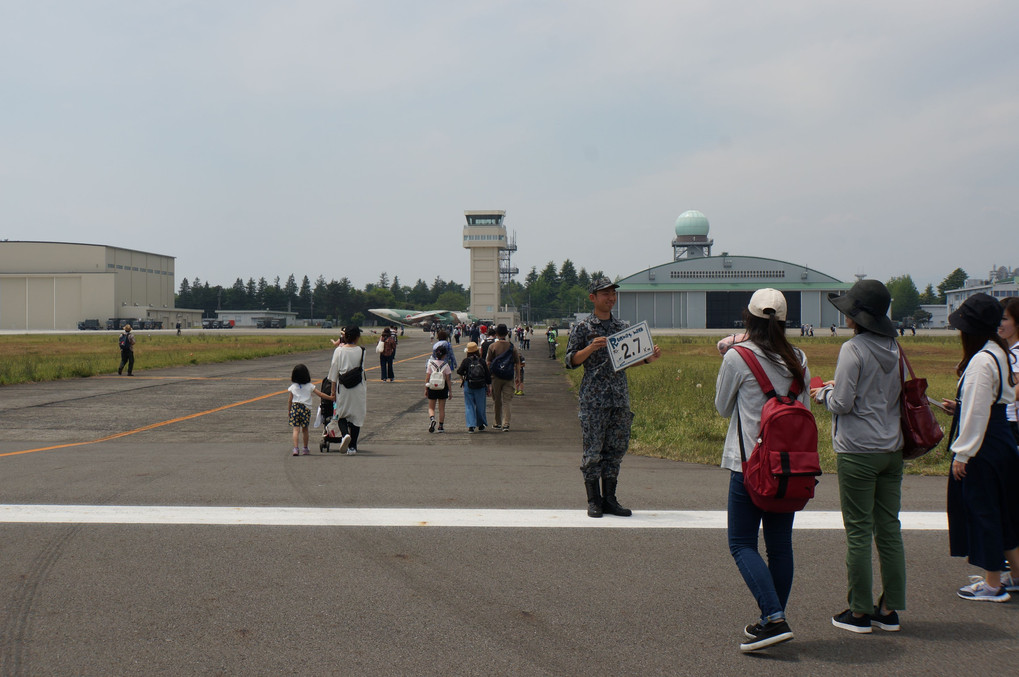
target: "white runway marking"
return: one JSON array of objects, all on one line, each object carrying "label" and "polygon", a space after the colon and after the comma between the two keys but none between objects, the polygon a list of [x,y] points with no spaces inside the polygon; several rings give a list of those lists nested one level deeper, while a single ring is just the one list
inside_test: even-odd
[{"label": "white runway marking", "polygon": [[[726,529],[726,511],[636,511],[630,519],[608,516],[600,519],[589,518],[584,510],[448,509],[416,508],[307,508],[160,506],[19,505],[0,505],[0,523],[129,524],[259,526],[410,527],[647,529]],[[824,530],[843,530],[842,517],[840,512],[807,510],[796,514],[795,527],[799,529]],[[904,530],[947,531],[947,518],[944,512],[902,512],[899,517]]]}]

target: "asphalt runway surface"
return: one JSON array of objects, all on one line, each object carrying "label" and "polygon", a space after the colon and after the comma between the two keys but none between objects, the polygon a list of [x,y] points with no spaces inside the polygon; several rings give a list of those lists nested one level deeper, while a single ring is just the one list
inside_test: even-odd
[{"label": "asphalt runway surface", "polygon": [[[135,374],[3,387],[0,403],[0,675],[829,675],[896,675],[1016,674],[1019,660],[1019,600],[1004,604],[965,602],[954,593],[973,571],[964,561],[948,557],[943,521],[944,478],[906,478],[903,509],[919,521],[904,534],[909,567],[908,610],[902,613],[902,632],[856,635],[832,627],[829,617],[845,608],[844,537],[838,522],[837,482],[826,476],[794,535],[797,571],[788,613],[796,640],[755,654],[739,653],[743,626],[757,618],[756,607],[728,552],[723,524],[728,476],[722,469],[633,456],[624,459],[618,497],[637,513],[631,518],[586,519],[575,394],[538,340],[527,356],[526,396],[513,399],[512,433],[466,434],[459,390],[448,403],[445,434],[428,434],[423,382],[427,337],[415,331],[403,338],[397,355],[396,384],[368,380],[368,416],[357,456],[319,453],[313,439],[311,456],[291,457],[285,393],[292,365],[304,361],[317,381],[325,375],[332,350],[326,340],[320,353],[148,371],[140,348]],[[371,380],[379,371],[369,344],[366,365]]]}]

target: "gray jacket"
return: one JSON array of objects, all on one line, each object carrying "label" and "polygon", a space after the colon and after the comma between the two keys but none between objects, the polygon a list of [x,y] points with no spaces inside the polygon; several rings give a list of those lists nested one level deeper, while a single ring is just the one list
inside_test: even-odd
[{"label": "gray jacket", "polygon": [[[759,432],[761,412],[767,399],[749,367],[735,349],[729,349],[724,355],[716,383],[715,407],[719,414],[726,417],[731,417],[723,449],[722,467],[738,472],[742,472],[737,419],[735,412],[738,403],[739,419],[742,426],[744,446],[747,459],[751,456]],[[755,353],[762,367],[778,394],[787,395],[792,382],[792,376],[780,357],[766,352],[749,340],[736,344],[747,347]],[[805,379],[808,384],[810,377],[806,358],[802,351],[797,350],[805,372]],[[804,387],[798,399],[809,408],[809,387]]]},{"label": "gray jacket", "polygon": [[832,414],[833,445],[835,453],[886,453],[902,449],[903,445],[900,423],[900,400],[902,385],[898,363],[899,349],[894,339],[867,332],[853,337],[841,346],[834,377],[835,384],[821,389],[817,398]]}]

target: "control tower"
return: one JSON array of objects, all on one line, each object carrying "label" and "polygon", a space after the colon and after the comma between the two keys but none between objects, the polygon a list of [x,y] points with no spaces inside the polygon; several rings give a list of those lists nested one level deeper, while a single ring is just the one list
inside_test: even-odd
[{"label": "control tower", "polygon": [[510,255],[516,250],[515,237],[513,242],[508,241],[504,221],[506,212],[502,210],[469,210],[464,212],[466,219],[466,224],[463,229],[463,246],[470,250],[470,305],[467,311],[481,319],[494,319],[500,312],[500,284],[504,275],[507,279],[515,272],[510,263]]}]

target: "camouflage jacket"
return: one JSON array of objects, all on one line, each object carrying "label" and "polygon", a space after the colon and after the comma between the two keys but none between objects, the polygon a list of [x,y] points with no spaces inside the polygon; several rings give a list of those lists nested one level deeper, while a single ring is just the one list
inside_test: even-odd
[{"label": "camouflage jacket", "polygon": [[[579,391],[579,402],[581,411],[612,407],[629,408],[630,404],[626,371],[614,372],[607,348],[593,352],[583,364],[584,372]],[[568,369],[576,368],[582,365],[572,366],[573,354],[588,346],[595,337],[612,335],[628,327],[629,323],[612,317],[604,323],[592,314],[589,318],[578,323],[570,333],[565,356],[565,364]]]}]

